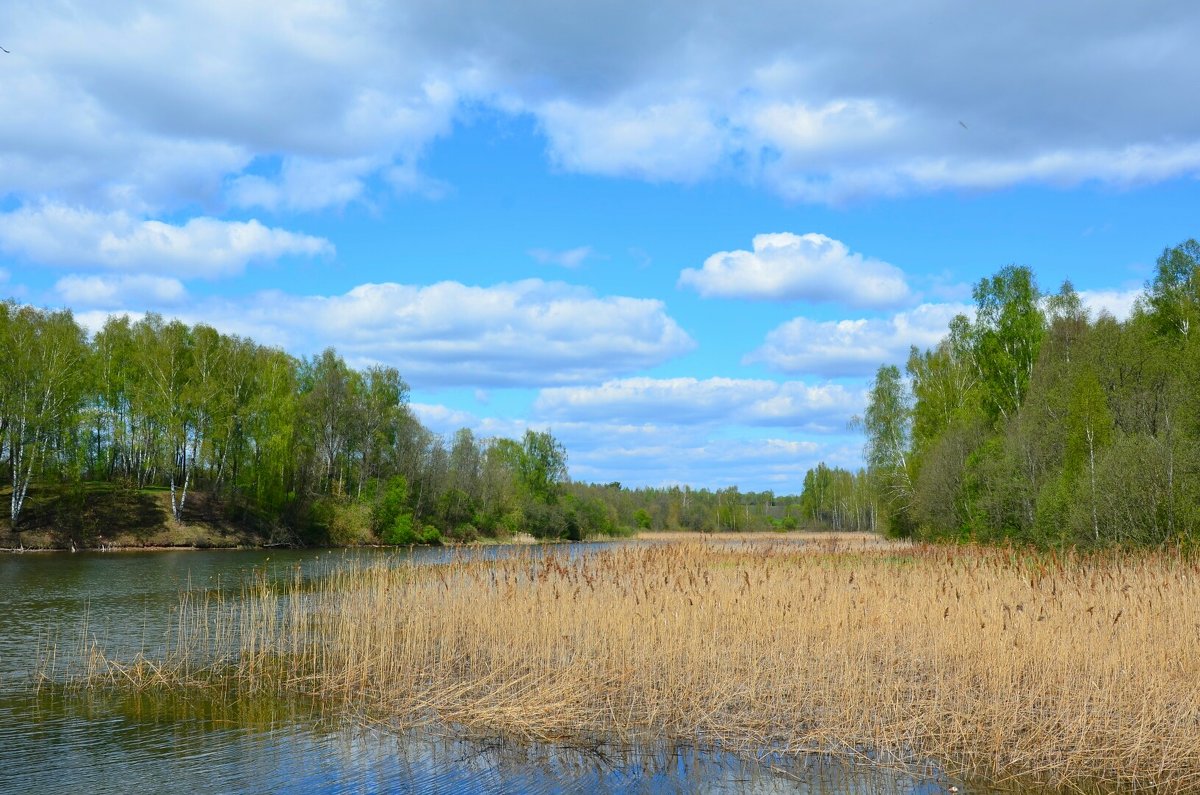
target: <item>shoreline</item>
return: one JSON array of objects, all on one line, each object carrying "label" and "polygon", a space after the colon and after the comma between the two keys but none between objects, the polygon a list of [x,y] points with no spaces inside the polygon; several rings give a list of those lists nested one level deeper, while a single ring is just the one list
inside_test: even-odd
[{"label": "shoreline", "polygon": [[[881,535],[865,532],[813,531],[798,530],[785,533],[751,532],[642,531],[631,536],[600,536],[584,539],[582,543],[613,541],[669,542],[702,541],[713,543],[729,543],[774,542],[830,545],[843,552],[848,547],[852,549],[904,549],[912,546],[911,542],[887,539]],[[165,543],[107,542],[100,545],[75,545],[58,543],[11,546],[12,533],[1,536],[7,543],[0,547],[0,555],[19,555],[31,553],[102,553],[192,551],[238,551],[279,549],[302,550],[373,549],[399,549],[414,545],[364,544],[337,546],[329,546],[282,543],[219,543],[231,536],[210,536],[199,543]],[[484,538],[466,543],[446,542],[441,546],[454,547],[522,546],[573,543],[563,539],[540,539],[523,532],[507,538]],[[177,532],[205,532],[203,528],[189,525],[176,528]]]}]

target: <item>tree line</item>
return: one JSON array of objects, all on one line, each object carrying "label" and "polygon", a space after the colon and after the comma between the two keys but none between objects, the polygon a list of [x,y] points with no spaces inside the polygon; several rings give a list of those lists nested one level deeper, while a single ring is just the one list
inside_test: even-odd
[{"label": "tree line", "polygon": [[409,387],[394,367],[352,368],[333,349],[302,359],[202,324],[188,325],[150,313],[138,321],[115,315],[92,337],[64,310],[43,309],[0,301],[0,475],[9,492],[0,516],[14,533],[22,530],[31,491],[52,494],[102,483],[139,493],[160,492],[174,521],[187,521],[198,492],[220,505],[226,515],[273,538],[309,544],[422,543],[527,533],[544,538],[577,538],[642,529],[745,530],[792,527],[800,516],[793,499],[736,490],[639,489],[569,482],[566,450],[551,433],[529,430],[519,439],[482,439],[466,428],[445,439],[423,426],[408,408]]},{"label": "tree line", "polygon": [[1191,240],[1162,252],[1143,296],[1123,322],[1104,312],[1092,317],[1069,281],[1054,293],[1042,293],[1030,268],[1009,265],[974,287],[975,317],[956,316],[943,340],[931,350],[912,349],[904,373],[896,366],[880,366],[871,386],[868,405],[858,423],[866,435],[865,472],[858,475],[879,510],[881,523],[894,535],[991,541],[1012,540],[1046,545],[1193,544],[1200,530],[1200,243]]}]

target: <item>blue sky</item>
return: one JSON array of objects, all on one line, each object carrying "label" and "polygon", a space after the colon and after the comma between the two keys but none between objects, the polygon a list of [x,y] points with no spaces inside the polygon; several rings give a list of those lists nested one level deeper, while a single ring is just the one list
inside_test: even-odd
[{"label": "blue sky", "polygon": [[332,344],[354,364],[395,364],[412,387],[413,409],[429,427],[446,435],[465,425],[486,436],[549,428],[566,444],[575,479],[798,491],[805,470],[820,460],[857,467],[862,440],[847,427],[878,364],[903,361],[909,345],[933,345],[954,313],[969,309],[971,284],[1008,263],[1030,264],[1047,291],[1070,278],[1093,310],[1127,315],[1162,248],[1196,235],[1200,200],[1200,107],[1191,99],[1200,76],[1200,14],[1191,3],[1021,2],[992,6],[925,0],[884,10],[878,3],[734,3],[224,2],[0,4],[0,188],[0,293],[39,305],[68,307],[93,328],[112,312],[158,311],[310,355]]}]

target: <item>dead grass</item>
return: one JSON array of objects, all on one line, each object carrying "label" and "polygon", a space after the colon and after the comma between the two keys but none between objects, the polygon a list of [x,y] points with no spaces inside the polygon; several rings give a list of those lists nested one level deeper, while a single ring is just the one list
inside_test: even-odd
[{"label": "dead grass", "polygon": [[1064,788],[1141,789],[1180,793],[1200,788],[1200,566],[1165,553],[1097,557],[1033,558],[998,550],[887,546],[846,550],[836,538],[815,544],[684,541],[674,544],[626,544],[571,559],[569,550],[521,551],[501,561],[463,560],[439,566],[381,565],[332,572],[315,582],[259,582],[238,599],[184,594],[167,653],[159,659],[112,660],[93,644],[80,683],[95,687],[187,689],[193,687],[301,694],[398,726],[431,719],[558,740],[645,736],[714,743],[749,754],[766,749],[799,755],[815,750],[855,754],[867,748],[903,759],[939,761],[953,771]]}]

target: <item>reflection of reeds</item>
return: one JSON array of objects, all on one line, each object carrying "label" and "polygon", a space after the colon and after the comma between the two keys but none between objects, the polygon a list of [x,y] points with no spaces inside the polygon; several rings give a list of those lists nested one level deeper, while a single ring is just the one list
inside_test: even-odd
[{"label": "reflection of reeds", "polygon": [[834,550],[830,545],[714,545],[691,540],[670,544],[624,545],[571,559],[566,551],[423,567],[378,565],[332,571],[313,584],[297,580],[282,587],[263,579],[237,599],[185,594],[168,652],[158,659],[111,660],[93,646],[84,680],[91,685],[135,688],[228,687],[243,692],[295,692],[361,711],[376,719],[410,721],[429,718],[550,738],[638,735],[685,738],[749,752],[764,748],[797,755],[816,748],[852,753],[865,747],[907,758],[941,760],[955,768],[1000,778],[1017,775],[1056,786],[1108,785],[1182,791],[1200,788],[1200,565],[1168,555],[1024,558],[1007,551],[933,548]]}]

